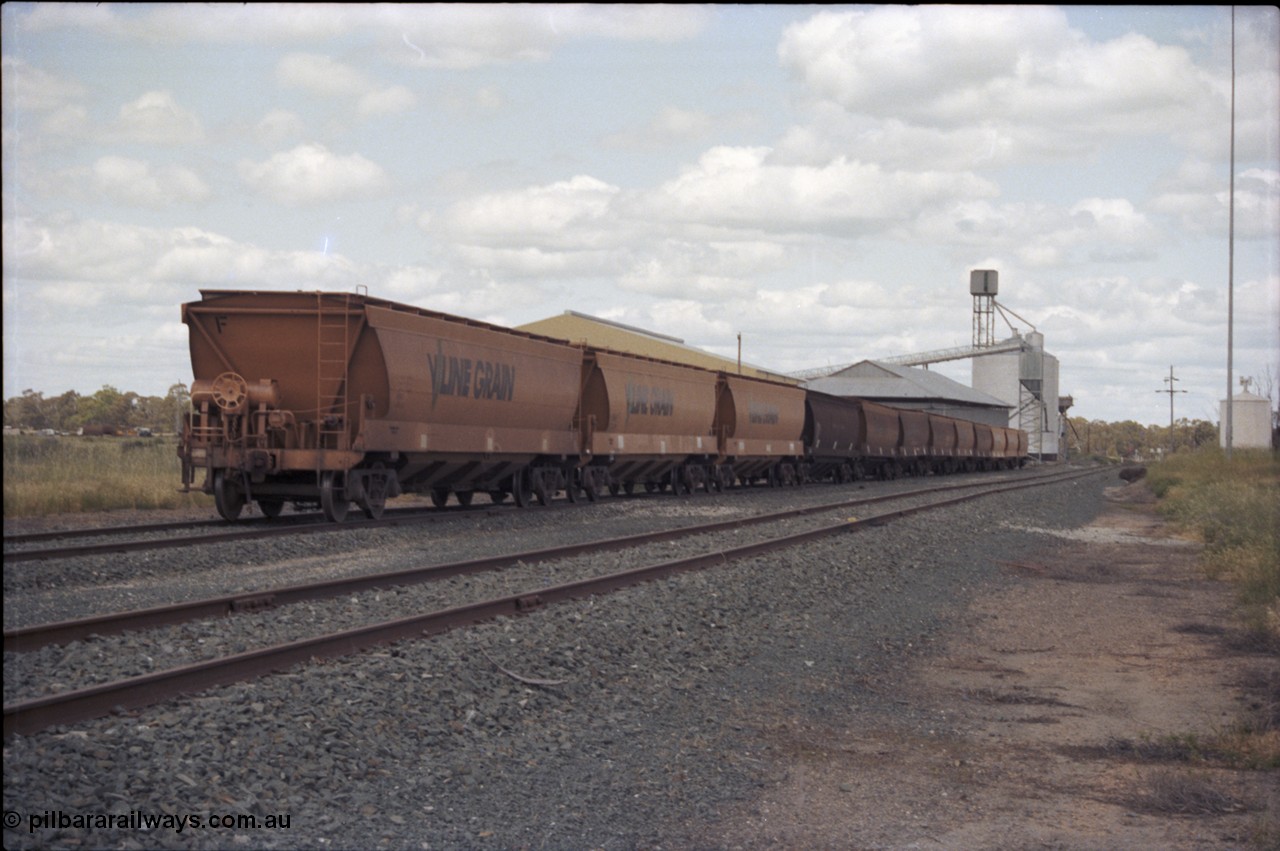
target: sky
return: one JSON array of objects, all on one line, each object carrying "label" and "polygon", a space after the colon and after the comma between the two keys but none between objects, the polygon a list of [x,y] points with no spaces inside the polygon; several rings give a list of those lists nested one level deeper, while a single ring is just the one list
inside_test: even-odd
[{"label": "sky", "polygon": [[[1232,24],[1230,7],[349,5],[5,4],[0,8],[3,98],[3,397],[31,389],[50,396],[110,387],[155,396],[192,379],[180,306],[208,288],[352,291],[513,327],[572,310],[668,334],[710,351],[745,360],[783,373],[972,343],[971,269],[997,269],[1000,304],[1022,318],[995,327],[997,339],[1036,329],[1060,364],[1060,393],[1074,397],[1073,417],[1168,425],[1170,367],[1176,378],[1176,416],[1215,421],[1227,387],[1228,292],[1234,295],[1234,374],[1280,383],[1280,13],[1274,7],[1238,7],[1235,22],[1234,261],[1230,259]],[[933,367],[967,384],[969,361]]]}]

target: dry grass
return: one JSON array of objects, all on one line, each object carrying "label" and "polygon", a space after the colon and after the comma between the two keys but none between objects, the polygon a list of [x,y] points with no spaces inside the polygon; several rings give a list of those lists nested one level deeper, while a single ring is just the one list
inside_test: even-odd
[{"label": "dry grass", "polygon": [[1148,774],[1144,791],[1128,803],[1135,809],[1158,814],[1188,815],[1215,815],[1246,812],[1256,809],[1256,805],[1231,791],[1225,790],[1223,781],[1205,774],[1167,769],[1157,769]]},{"label": "dry grass", "polygon": [[199,493],[180,494],[180,467],[173,438],[52,437],[33,435],[5,435],[3,440],[4,474],[4,517],[15,517],[110,510],[197,507],[211,506],[211,498]]},{"label": "dry grass", "polygon": [[1160,512],[1205,541],[1204,568],[1209,576],[1230,581],[1237,586],[1244,621],[1248,627],[1280,650],[1280,457],[1275,453],[1258,450],[1235,452],[1229,462],[1221,452],[1211,451],[1175,456],[1150,468],[1148,480],[1152,491],[1160,498]]}]

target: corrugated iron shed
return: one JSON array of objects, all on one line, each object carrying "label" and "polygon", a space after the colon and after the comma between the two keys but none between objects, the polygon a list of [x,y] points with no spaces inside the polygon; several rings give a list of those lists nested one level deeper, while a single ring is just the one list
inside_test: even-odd
[{"label": "corrugated iron shed", "polygon": [[832,375],[806,382],[807,388],[834,396],[863,398],[905,408],[918,409],[996,425],[1007,425],[1010,406],[1003,401],[929,370],[878,363],[867,360],[849,366]]},{"label": "corrugated iron shed", "polygon": [[[737,374],[739,370],[739,362],[685,344],[684,340],[573,311],[566,311],[562,314],[519,326],[518,330],[568,341],[668,361]],[[794,384],[798,380],[782,374],[744,363],[739,374]]]}]

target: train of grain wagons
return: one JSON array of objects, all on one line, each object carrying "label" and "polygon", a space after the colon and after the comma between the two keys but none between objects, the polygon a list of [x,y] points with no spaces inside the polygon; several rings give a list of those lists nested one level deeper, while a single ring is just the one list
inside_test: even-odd
[{"label": "train of grain wagons", "polygon": [[638,490],[683,493],[755,484],[782,485],[1017,467],[1027,458],[1025,431],[808,391],[801,387],[567,342],[354,293],[208,290],[181,311],[190,330],[192,407],[179,446],[184,487],[212,493],[219,515],[234,521],[251,501],[267,516],[278,516],[285,504],[318,505],[330,521],[342,521],[353,503],[372,519],[381,516],[388,499],[403,493],[427,493],[438,506],[451,498],[468,505],[477,492],[521,505],[546,504],[562,493],[573,501]]}]

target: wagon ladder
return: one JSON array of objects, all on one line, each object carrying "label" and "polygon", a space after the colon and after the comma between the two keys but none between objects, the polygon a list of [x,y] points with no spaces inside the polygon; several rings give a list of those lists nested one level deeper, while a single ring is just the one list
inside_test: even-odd
[{"label": "wagon ladder", "polygon": [[317,448],[345,449],[348,439],[348,376],[350,358],[349,319],[350,293],[341,294],[341,310],[325,309],[325,293],[317,292],[317,385],[316,389],[317,411]]}]

